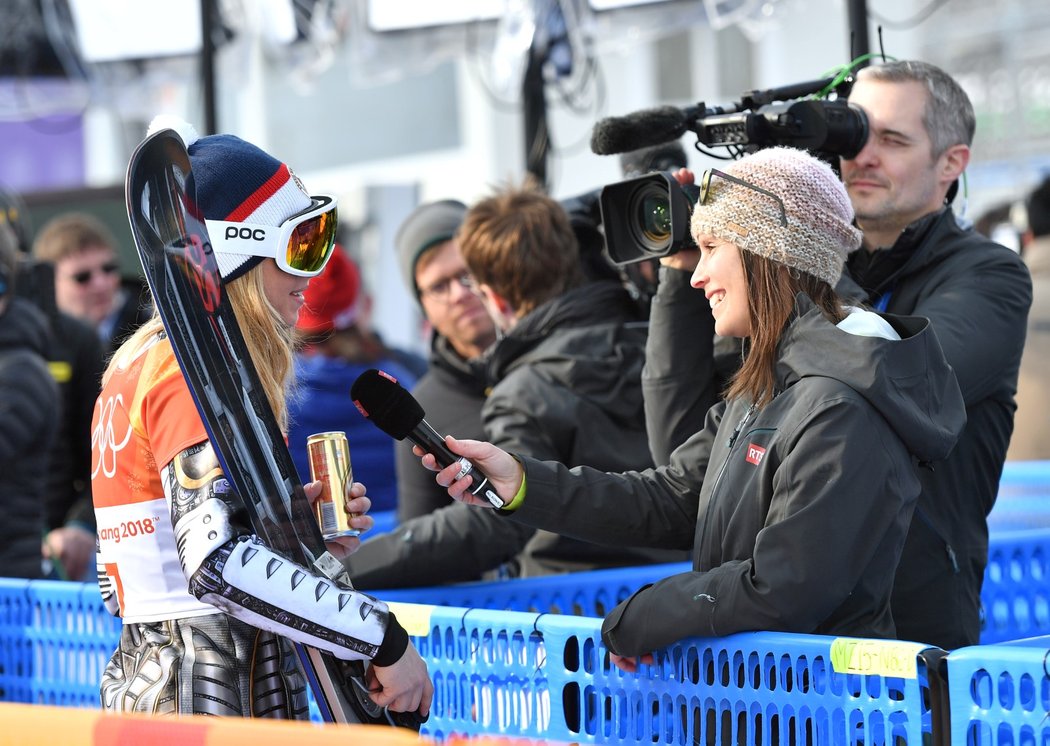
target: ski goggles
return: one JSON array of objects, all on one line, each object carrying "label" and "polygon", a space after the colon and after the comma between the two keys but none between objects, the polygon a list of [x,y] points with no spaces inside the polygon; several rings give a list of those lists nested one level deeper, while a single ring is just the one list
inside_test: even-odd
[{"label": "ski goggles", "polygon": [[327,195],[313,195],[313,205],[287,219],[278,227],[250,223],[213,220],[205,220],[215,253],[256,256],[274,259],[283,272],[302,277],[314,277],[324,269],[333,252],[336,243],[337,211],[335,198]]}]

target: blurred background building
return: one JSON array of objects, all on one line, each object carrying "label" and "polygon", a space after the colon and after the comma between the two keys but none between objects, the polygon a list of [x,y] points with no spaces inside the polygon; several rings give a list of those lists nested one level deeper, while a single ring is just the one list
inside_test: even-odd
[{"label": "blurred background building", "polygon": [[[397,275],[392,238],[402,218],[420,201],[452,197],[471,202],[494,185],[539,172],[554,197],[567,198],[621,179],[618,157],[591,154],[588,143],[595,120],[664,104],[730,106],[746,92],[831,76],[861,51],[933,61],[961,80],[977,110],[978,132],[964,196],[955,205],[973,221],[987,208],[1020,199],[1050,168],[1050,5],[1043,0],[926,0],[505,0],[3,0],[0,14],[0,184],[24,200],[31,232],[54,213],[76,207],[91,209],[121,236],[124,272],[134,272],[137,264],[124,213],[122,183],[127,159],[157,112],[183,116],[203,131],[232,132],[257,143],[293,165],[310,189],[339,195],[344,244],[359,261],[375,296],[375,323],[390,344],[421,349],[420,320]],[[682,138],[697,169],[711,164],[709,157],[693,151],[694,135]]]}]

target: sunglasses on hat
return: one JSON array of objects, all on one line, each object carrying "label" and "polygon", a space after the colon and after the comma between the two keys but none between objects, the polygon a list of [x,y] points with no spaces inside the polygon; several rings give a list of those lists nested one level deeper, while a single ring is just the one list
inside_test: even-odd
[{"label": "sunglasses on hat", "polygon": [[205,220],[215,253],[257,256],[275,259],[278,265],[284,272],[301,277],[314,277],[322,271],[332,255],[336,241],[337,213],[335,198],[327,195],[311,196],[314,204],[284,221],[279,227],[240,222]]},{"label": "sunglasses on hat", "polygon": [[788,227],[785,206],[781,198],[776,194],[751,183],[714,168],[710,168],[704,172],[701,179],[698,203],[704,205],[712,194],[712,178],[716,176],[767,196],[776,202],[780,211],[780,222],[782,227]]}]

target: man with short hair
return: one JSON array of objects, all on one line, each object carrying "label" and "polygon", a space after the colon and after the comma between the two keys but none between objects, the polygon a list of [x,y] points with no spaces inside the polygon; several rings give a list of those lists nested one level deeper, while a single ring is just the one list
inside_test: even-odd
[{"label": "man with short hair", "polygon": [[[871,129],[868,141],[854,158],[841,161],[841,173],[864,235],[863,249],[852,253],[838,287],[842,294],[886,312],[929,317],[947,359],[956,373],[967,409],[968,424],[948,460],[919,468],[922,490],[895,578],[892,607],[898,637],[951,649],[979,643],[981,623],[981,586],[988,553],[987,515],[994,503],[1013,424],[1014,398],[1032,288],[1028,271],[1014,252],[959,224],[949,204],[969,160],[976,119],[970,101],[956,81],[934,65],[916,61],[900,61],[861,69],[848,100],[865,111]],[[696,342],[711,323],[707,301],[688,287],[688,273],[664,266],[653,309],[645,375],[646,411],[655,462],[664,464],[674,446],[701,428],[711,392],[694,387],[698,367],[712,364],[711,341]]]},{"label": "man with short hair", "polygon": [[[485,396],[485,385],[470,368],[469,361],[481,355],[495,340],[495,328],[479,297],[466,286],[467,269],[454,236],[467,210],[465,205],[455,200],[440,200],[419,205],[401,225],[395,240],[398,261],[406,287],[413,293],[433,330],[427,370],[411,391],[426,413],[427,421],[442,433],[469,433],[466,437],[482,437],[484,433],[480,412]],[[397,443],[395,461],[398,492],[397,510],[400,523],[431,512],[450,503],[446,492],[438,486],[412,453],[410,442]]]},{"label": "man with short hair", "polygon": [[928,316],[947,358],[955,370],[967,408],[968,423],[950,458],[931,469],[921,469],[922,490],[895,580],[892,607],[899,637],[951,649],[979,643],[981,623],[981,589],[988,551],[987,516],[994,503],[1013,426],[1014,400],[1032,290],[1028,271],[1014,252],[960,226],[947,203],[968,163],[976,121],[969,98],[957,82],[939,68],[922,62],[902,61],[861,69],[848,99],[867,113],[871,136],[856,158],[841,161],[842,176],[864,235],[864,251],[855,252],[848,265],[849,275],[864,289],[867,301],[892,313]]},{"label": "man with short hair", "polygon": [[59,309],[90,324],[97,332],[109,355],[150,315],[143,284],[122,280],[116,239],[103,222],[88,213],[71,212],[59,215],[44,225],[34,239],[32,252],[37,259],[51,263],[55,269],[55,299]]}]

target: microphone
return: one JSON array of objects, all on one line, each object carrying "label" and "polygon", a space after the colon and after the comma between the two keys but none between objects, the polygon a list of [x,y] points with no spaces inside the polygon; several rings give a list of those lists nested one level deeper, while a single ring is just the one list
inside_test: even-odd
[{"label": "microphone", "polygon": [[606,155],[622,153],[662,144],[680,138],[690,127],[690,122],[702,113],[699,107],[681,109],[671,106],[663,106],[635,112],[622,117],[609,117],[599,120],[592,129],[591,146],[592,152],[599,155]]},{"label": "microphone", "polygon": [[424,418],[426,413],[416,399],[390,375],[377,369],[369,369],[360,375],[352,385],[350,395],[357,409],[383,431],[397,440],[403,440],[407,437],[411,442],[433,455],[442,468],[458,462],[461,471],[457,478],[472,476],[474,483],[469,490],[472,495],[484,497],[494,508],[502,508],[506,503],[489,484],[488,478],[466,458],[456,455],[448,448],[443,439]]}]

